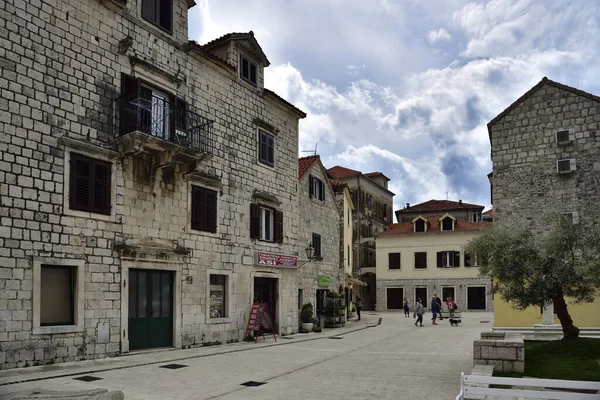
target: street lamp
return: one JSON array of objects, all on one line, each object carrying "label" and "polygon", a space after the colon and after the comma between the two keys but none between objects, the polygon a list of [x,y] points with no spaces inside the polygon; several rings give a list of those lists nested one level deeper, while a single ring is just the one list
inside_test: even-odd
[{"label": "street lamp", "polygon": [[309,243],[308,247],[305,248],[306,254],[309,261],[313,259],[314,257],[314,250],[315,250],[311,243]]}]

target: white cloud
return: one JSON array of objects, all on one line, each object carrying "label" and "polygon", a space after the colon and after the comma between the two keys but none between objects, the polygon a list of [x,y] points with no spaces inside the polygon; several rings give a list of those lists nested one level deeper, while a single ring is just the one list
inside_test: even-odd
[{"label": "white cloud", "polygon": [[440,30],[434,31],[436,30],[429,31],[427,38],[428,42],[432,44],[439,42],[449,41],[451,39],[451,35],[448,33],[446,29],[442,28],[438,29]]}]

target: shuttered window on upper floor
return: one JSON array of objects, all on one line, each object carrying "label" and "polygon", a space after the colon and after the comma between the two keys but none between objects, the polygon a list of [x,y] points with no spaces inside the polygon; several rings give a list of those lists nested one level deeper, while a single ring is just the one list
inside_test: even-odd
[{"label": "shuttered window on upper floor", "polygon": [[84,211],[106,215],[110,215],[111,209],[111,164],[107,162],[95,159],[71,152],[70,162],[69,203],[71,210]]}]

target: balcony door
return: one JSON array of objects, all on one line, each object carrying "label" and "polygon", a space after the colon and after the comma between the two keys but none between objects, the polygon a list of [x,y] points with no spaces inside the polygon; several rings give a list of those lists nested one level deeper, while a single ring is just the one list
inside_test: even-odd
[{"label": "balcony door", "polygon": [[150,101],[148,103],[149,121],[148,133],[153,136],[166,140],[170,140],[169,133],[169,123],[171,108],[169,101],[170,96],[166,94],[149,87],[142,86],[142,93],[147,95],[143,96]]}]

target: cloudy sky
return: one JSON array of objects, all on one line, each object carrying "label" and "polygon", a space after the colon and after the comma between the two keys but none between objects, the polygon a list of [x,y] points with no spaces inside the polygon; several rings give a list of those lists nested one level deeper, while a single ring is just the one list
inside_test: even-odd
[{"label": "cloudy sky", "polygon": [[266,86],[308,113],[308,117],[300,122],[300,149],[312,150],[318,142],[318,151],[326,167],[341,165],[366,172],[378,170],[391,177],[390,188],[395,194],[395,209],[431,199],[453,199],[490,206],[488,174],[491,170],[490,149],[486,124],[544,76],[595,94],[600,94],[600,72],[598,54],[600,47],[600,1],[594,0],[261,0],[196,0],[199,5],[190,10],[190,37],[202,44],[229,32],[245,32],[252,30],[272,64],[265,71]]}]

